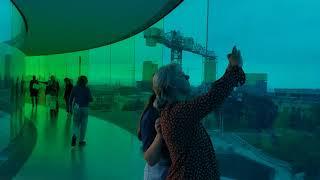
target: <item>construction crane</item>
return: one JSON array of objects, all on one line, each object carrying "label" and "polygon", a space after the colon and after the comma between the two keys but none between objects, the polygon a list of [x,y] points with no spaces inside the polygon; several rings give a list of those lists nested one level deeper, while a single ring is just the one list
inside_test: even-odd
[{"label": "construction crane", "polygon": [[185,37],[179,32],[181,31],[171,31],[167,33],[164,33],[163,30],[158,28],[153,27],[144,31],[144,37],[146,40],[146,45],[149,46],[154,47],[158,43],[162,44],[171,49],[171,63],[177,63],[181,65],[182,65],[182,52],[185,51],[200,55],[204,57],[206,62],[207,61],[214,61],[216,60],[216,56],[214,52],[215,51],[210,51],[198,43],[195,43],[193,38],[191,37]]}]

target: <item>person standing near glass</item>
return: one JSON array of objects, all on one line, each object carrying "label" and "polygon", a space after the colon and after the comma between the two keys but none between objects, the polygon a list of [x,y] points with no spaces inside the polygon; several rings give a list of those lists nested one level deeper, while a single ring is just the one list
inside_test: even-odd
[{"label": "person standing near glass", "polygon": [[68,114],[69,117],[72,113],[71,107],[69,101],[69,97],[70,99],[71,92],[73,88],[73,83],[72,85],[71,79],[67,78],[64,79],[65,85],[64,100],[65,100],[66,106],[66,111]]},{"label": "person standing near glass", "polygon": [[87,128],[88,118],[89,103],[93,101],[93,100],[90,89],[87,85],[88,84],[88,80],[86,76],[80,76],[78,79],[77,84],[72,90],[70,95],[69,102],[72,106],[73,112],[73,132],[71,145],[75,147],[78,137],[79,139],[79,146],[83,146],[86,145],[85,137]]},{"label": "person standing near glass", "polygon": [[36,106],[37,109],[38,104],[39,92],[40,86],[38,80],[37,80],[35,75],[33,75],[33,79],[30,81],[29,86],[30,95],[32,103],[32,107]]}]

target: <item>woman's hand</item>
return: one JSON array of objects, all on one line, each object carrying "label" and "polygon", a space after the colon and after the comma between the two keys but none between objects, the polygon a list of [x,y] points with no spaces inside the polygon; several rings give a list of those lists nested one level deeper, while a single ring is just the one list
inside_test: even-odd
[{"label": "woman's hand", "polygon": [[161,151],[163,143],[162,135],[161,133],[160,118],[158,118],[155,122],[155,129],[157,133],[157,134],[154,140],[150,146],[144,154],[144,158],[150,166],[153,166],[160,161],[161,155]]},{"label": "woman's hand", "polygon": [[157,133],[158,136],[162,137],[162,134],[160,122],[160,118],[158,118],[157,120],[156,118],[155,125],[155,129]]},{"label": "woman's hand", "polygon": [[238,66],[242,67],[243,62],[242,59],[241,53],[240,50],[237,49],[236,46],[234,46],[231,53],[229,55],[228,53],[229,66]]}]

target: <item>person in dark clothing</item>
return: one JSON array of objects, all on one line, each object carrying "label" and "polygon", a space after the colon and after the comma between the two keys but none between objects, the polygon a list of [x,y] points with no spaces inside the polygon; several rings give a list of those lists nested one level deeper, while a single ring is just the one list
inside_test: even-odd
[{"label": "person in dark clothing", "polygon": [[152,94],[149,99],[148,103],[143,112],[140,120],[140,124],[138,130],[138,137],[142,144],[142,149],[144,154],[144,158],[147,162],[145,166],[144,173],[144,180],[165,180],[167,176],[168,171],[171,162],[168,150],[163,140],[161,132],[159,117],[159,113],[157,109],[153,105],[156,95]]},{"label": "person in dark clothing", "polygon": [[37,108],[38,102],[38,98],[40,86],[38,80],[37,81],[36,76],[33,76],[33,79],[30,81],[29,86],[30,95],[32,102],[32,107],[36,106]]},{"label": "person in dark clothing", "polygon": [[209,92],[192,100],[186,100],[190,91],[189,77],[183,73],[180,65],[172,64],[160,68],[153,78],[153,88],[157,96],[155,101],[155,105],[160,111],[160,124],[163,138],[169,150],[170,156],[172,162],[167,179],[168,180],[220,180],[220,175],[213,146],[210,137],[201,122],[202,119],[212,111],[218,108],[231,93],[235,86],[245,84],[245,75],[242,69],[242,60],[240,52],[234,47],[231,54],[228,55],[229,65],[223,77],[213,83]]},{"label": "person in dark clothing", "polygon": [[58,81],[54,78],[56,77],[52,75],[50,78],[50,80],[46,82],[40,82],[46,84],[46,102],[49,107],[50,111],[50,116],[52,117],[56,117],[58,112],[59,105],[58,103],[58,99],[60,87]]},{"label": "person in dark clothing", "polygon": [[71,114],[72,113],[70,103],[69,105],[69,100],[73,86],[72,81],[71,83],[71,79],[67,78],[64,79],[65,85],[64,100],[65,100],[66,106],[66,110],[68,114]]},{"label": "person in dark clothing", "polygon": [[69,100],[69,104],[72,105],[73,113],[73,133],[71,145],[75,147],[78,136],[79,138],[79,145],[82,146],[86,145],[85,137],[86,133],[87,126],[88,120],[88,109],[89,103],[93,101],[93,100],[90,89],[87,86],[88,81],[86,76],[80,76],[78,79],[77,85],[72,89]]}]

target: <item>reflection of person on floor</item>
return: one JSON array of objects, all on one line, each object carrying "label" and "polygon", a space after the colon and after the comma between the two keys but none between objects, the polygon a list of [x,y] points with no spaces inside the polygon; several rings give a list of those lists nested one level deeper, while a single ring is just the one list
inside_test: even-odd
[{"label": "reflection of person on floor", "polygon": [[88,107],[90,102],[92,102],[92,97],[90,89],[87,86],[88,81],[86,76],[80,76],[78,79],[77,85],[72,89],[71,94],[69,99],[69,103],[72,105],[73,113],[73,127],[74,125],[73,131],[72,142],[72,146],[76,145],[77,138],[79,137],[79,145],[82,146],[86,144],[85,139],[86,132],[88,119]]},{"label": "reflection of person on floor", "polygon": [[220,179],[219,173],[214,150],[210,137],[207,133],[201,122],[203,118],[222,104],[236,86],[245,82],[245,75],[241,67],[242,62],[240,52],[235,47],[229,57],[229,65],[223,77],[213,83],[209,92],[192,100],[186,100],[190,91],[190,85],[187,77],[183,72],[181,66],[176,64],[171,64],[160,68],[153,78],[153,88],[157,96],[154,104],[160,111],[160,122],[163,138],[169,150],[172,163],[168,175],[167,179],[171,180],[186,179],[213,180]]},{"label": "reflection of person on floor", "polygon": [[167,148],[164,142],[162,137],[161,130],[159,122],[159,113],[156,108],[153,107],[154,99],[155,101],[156,96],[154,93],[149,99],[149,101],[145,109],[142,114],[140,122],[140,126],[138,132],[138,137],[142,142],[142,149],[144,153],[144,158],[147,162],[145,166],[144,173],[144,180],[165,180],[167,176],[168,170],[170,166],[170,162],[169,153]]},{"label": "reflection of person on floor", "polygon": [[48,81],[44,82],[38,81],[41,83],[42,83],[46,84],[45,91],[45,103],[49,108],[49,103],[48,92],[49,88],[48,87],[48,82],[51,80],[49,79]]},{"label": "reflection of person on floor", "polygon": [[60,89],[58,81],[56,81],[55,76],[52,75],[50,78],[50,80],[46,82],[40,82],[46,84],[46,93],[45,91],[46,97],[46,102],[49,107],[50,111],[50,116],[52,117],[56,117],[58,110],[58,101],[59,89]]},{"label": "reflection of person on floor", "polygon": [[16,96],[17,97],[18,97],[20,93],[20,88],[22,87],[18,84],[20,83],[19,77],[17,77],[15,85],[15,88],[16,92],[15,90]]},{"label": "reflection of person on floor", "polygon": [[72,112],[71,107],[69,103],[69,100],[72,89],[73,87],[73,83],[72,85],[71,79],[67,78],[64,79],[65,85],[64,100],[65,100],[66,106],[66,110],[69,116]]},{"label": "reflection of person on floor", "polygon": [[38,80],[37,81],[36,76],[33,76],[33,79],[30,81],[29,86],[30,95],[32,102],[32,107],[36,106],[37,108],[38,102],[38,98],[40,86]]},{"label": "reflection of person on floor", "polygon": [[23,76],[22,76],[20,85],[21,87],[20,88],[21,92],[21,96],[24,96],[25,94],[25,81]]}]

